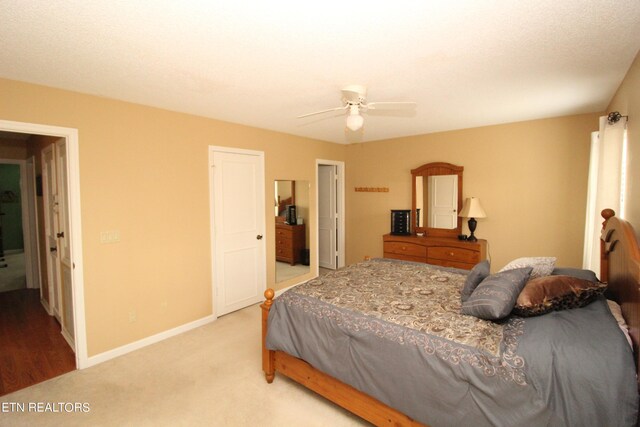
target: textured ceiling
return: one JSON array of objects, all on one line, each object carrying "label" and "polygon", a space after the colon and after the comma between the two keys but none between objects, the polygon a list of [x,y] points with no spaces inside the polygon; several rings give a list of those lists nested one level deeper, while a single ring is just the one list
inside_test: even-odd
[{"label": "textured ceiling", "polygon": [[[0,77],[53,86],[332,142],[366,141],[502,123],[605,110],[640,47],[640,0],[581,0],[562,2],[545,0],[463,1],[286,1],[64,0],[0,0]],[[412,114],[366,112],[363,132],[345,131],[344,111],[297,120],[298,115],[341,105],[340,88],[351,83],[368,86],[368,101],[417,101],[417,108]]]}]

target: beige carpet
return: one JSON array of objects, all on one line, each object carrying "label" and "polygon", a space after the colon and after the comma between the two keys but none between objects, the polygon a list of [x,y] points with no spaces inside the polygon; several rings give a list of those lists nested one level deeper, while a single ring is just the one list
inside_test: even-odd
[{"label": "beige carpet", "polygon": [[[81,371],[76,371],[0,398],[0,426],[269,426],[356,426],[368,424],[286,378],[277,375],[272,384],[267,384],[261,371],[260,332],[260,307],[256,305],[220,318],[213,323],[118,358]],[[89,412],[64,412],[74,404],[88,406]],[[29,412],[29,403],[34,409],[39,402],[41,412]],[[25,412],[21,412],[18,404],[24,405]],[[43,408],[60,412],[42,412]]]},{"label": "beige carpet", "polygon": [[311,267],[300,264],[297,264],[293,266],[287,263],[278,261],[276,263],[276,282],[279,282],[291,279],[295,277],[303,275],[309,273]]}]

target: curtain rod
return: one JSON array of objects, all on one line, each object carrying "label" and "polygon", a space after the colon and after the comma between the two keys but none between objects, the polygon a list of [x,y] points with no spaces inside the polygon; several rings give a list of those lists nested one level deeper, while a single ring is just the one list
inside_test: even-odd
[{"label": "curtain rod", "polygon": [[622,119],[622,118],[626,118],[628,122],[628,116],[624,116],[619,113],[618,111],[614,111],[614,112],[609,113],[607,117],[608,123],[610,125],[612,125],[616,123]]}]

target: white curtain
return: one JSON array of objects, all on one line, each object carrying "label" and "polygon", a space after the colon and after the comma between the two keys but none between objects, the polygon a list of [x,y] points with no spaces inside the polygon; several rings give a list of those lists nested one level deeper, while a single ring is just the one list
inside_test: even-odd
[{"label": "white curtain", "polygon": [[622,189],[624,185],[622,179],[626,167],[623,163],[624,157],[624,144],[626,121],[625,117],[614,124],[608,124],[607,117],[603,115],[600,119],[599,131],[592,134],[589,174],[583,264],[583,268],[592,270],[599,275],[600,271],[600,234],[603,220],[600,213],[603,209],[608,208],[612,209],[620,216]]}]

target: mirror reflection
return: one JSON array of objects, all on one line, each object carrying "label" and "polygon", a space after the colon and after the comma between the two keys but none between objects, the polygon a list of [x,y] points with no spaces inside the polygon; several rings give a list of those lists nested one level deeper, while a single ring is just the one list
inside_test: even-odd
[{"label": "mirror reflection", "polygon": [[458,214],[460,208],[462,204],[462,195],[463,167],[443,162],[436,162],[423,165],[411,171],[413,192],[412,201],[412,224],[416,233],[423,233],[429,236],[457,236],[461,231],[462,222]]},{"label": "mirror reflection", "polygon": [[297,180],[275,180],[275,194],[274,207],[276,234],[275,242],[276,272],[276,282],[281,282],[309,273],[309,238],[307,230],[307,224],[309,217],[309,182]]},{"label": "mirror reflection", "polygon": [[451,229],[457,228],[457,221],[458,207],[457,203],[458,175],[435,175],[431,176],[419,176],[415,177],[416,192],[416,225],[419,227],[425,227],[425,221],[428,228]]}]

